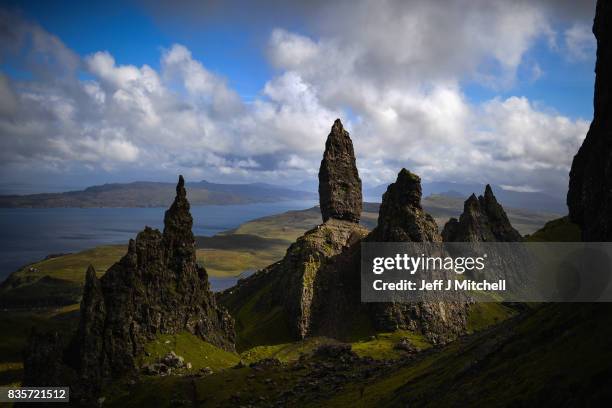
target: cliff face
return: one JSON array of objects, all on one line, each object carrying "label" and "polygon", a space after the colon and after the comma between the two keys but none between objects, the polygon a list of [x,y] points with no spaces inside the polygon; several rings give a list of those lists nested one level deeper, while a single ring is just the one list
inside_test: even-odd
[{"label": "cliff face", "polygon": [[[67,351],[71,355],[69,363],[76,372],[81,383],[94,387],[105,379],[133,372],[137,369],[136,357],[144,351],[144,345],[161,333],[175,333],[186,330],[217,346],[229,350],[234,350],[234,333],[233,320],[225,310],[217,307],[215,298],[209,287],[208,276],[204,268],[196,264],[195,241],[191,230],[193,222],[182,176],[177,184],[175,201],[165,214],[163,233],[147,227],[129,242],[127,254],[117,263],[112,266],[100,280],[92,267],[88,270],[81,304],[79,328]],[[35,373],[36,363],[25,364],[26,377],[34,383],[44,384],[46,380]]]},{"label": "cliff face", "polygon": [[609,24],[612,20],[612,2],[600,0],[597,3],[596,13],[593,28],[593,32],[597,40],[597,59],[595,71],[596,75],[594,95],[594,117],[583,144],[574,158],[570,173],[570,180],[567,201],[571,220],[582,228],[583,241],[612,241],[612,28]]},{"label": "cliff face", "polygon": [[488,184],[485,189],[484,196],[477,197],[473,194],[464,202],[464,210],[459,219],[451,218],[446,224],[442,233],[443,240],[446,242],[515,242],[523,240],[520,233],[513,228],[503,208],[497,201],[490,186]]},{"label": "cliff face", "polygon": [[319,192],[320,206],[324,223],[331,218],[358,223],[362,209],[362,185],[358,174],[353,146],[348,132],[344,128],[339,118],[334,123],[326,141],[325,150],[319,172]]},{"label": "cliff face", "polygon": [[358,224],[362,208],[361,181],[359,177],[352,142],[348,133],[343,126],[338,118],[334,123],[327,139],[319,173],[320,207],[324,223],[307,232],[289,247],[285,257],[276,268],[281,270],[278,290],[281,295],[280,300],[287,312],[292,330],[300,339],[311,334],[313,323],[313,312],[319,308],[320,298],[317,294],[321,287],[322,273],[329,261],[351,244],[358,241],[367,234],[367,230]]},{"label": "cliff face", "polygon": [[332,219],[306,233],[290,246],[280,266],[283,270],[280,289],[284,296],[283,301],[295,330],[299,338],[304,338],[312,333],[314,311],[320,307],[320,303],[325,301],[318,293],[324,285],[326,268],[330,261],[353,243],[357,242],[368,233],[367,229],[353,223],[345,221]]}]

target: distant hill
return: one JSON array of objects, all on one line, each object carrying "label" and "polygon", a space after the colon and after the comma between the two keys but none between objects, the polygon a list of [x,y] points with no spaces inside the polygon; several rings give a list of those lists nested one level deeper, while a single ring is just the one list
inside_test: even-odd
[{"label": "distant hill", "polygon": [[[107,184],[89,187],[83,190],[60,193],[51,193],[24,195],[0,195],[0,208],[14,208],[87,207],[166,207],[171,203],[175,193],[175,184],[162,182],[134,182],[132,183],[123,183]],[[206,181],[188,183],[190,201],[192,205],[215,204],[241,204],[263,202],[274,202],[292,200],[309,200],[318,198],[315,193],[295,190],[263,183],[243,184],[219,184]]]},{"label": "distant hill", "polygon": [[[525,192],[511,191],[496,185],[492,185],[496,197],[501,204],[505,207],[511,207],[524,209],[541,212],[563,214],[567,214],[567,207],[565,203],[565,196],[561,194],[556,195],[540,192]],[[477,183],[463,183],[443,182],[422,182],[423,197],[434,195],[465,199],[473,193],[479,195],[483,193],[485,185]],[[375,201],[380,202],[382,195],[386,190],[388,184],[382,184],[378,186],[365,189],[365,199],[369,201]]]}]

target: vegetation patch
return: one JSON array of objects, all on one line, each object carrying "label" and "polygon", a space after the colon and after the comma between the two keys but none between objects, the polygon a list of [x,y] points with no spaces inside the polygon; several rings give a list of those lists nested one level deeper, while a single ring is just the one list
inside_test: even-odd
[{"label": "vegetation patch", "polygon": [[197,371],[204,367],[208,367],[214,371],[228,368],[236,365],[239,361],[239,355],[221,349],[203,340],[194,334],[187,332],[183,332],[173,335],[167,334],[161,335],[155,340],[149,343],[145,347],[145,355],[142,357],[141,364],[149,364],[157,361],[172,351],[184,358],[185,363],[191,363],[193,371]]},{"label": "vegetation patch", "polygon": [[581,235],[580,228],[575,224],[570,221],[568,216],[564,217],[547,222],[542,228],[531,235],[527,236],[527,242],[581,242]]},{"label": "vegetation patch", "polygon": [[34,327],[38,330],[45,331],[55,330],[68,333],[75,329],[78,319],[78,313],[73,306],[58,309],[39,311],[0,311],[0,331],[2,335],[2,342],[0,342],[0,385],[15,385],[20,383],[23,373],[22,352]]},{"label": "vegetation patch", "polygon": [[501,303],[489,302],[479,302],[470,306],[467,324],[468,332],[472,333],[486,328],[499,323],[513,316],[517,313],[516,310],[509,307]]}]

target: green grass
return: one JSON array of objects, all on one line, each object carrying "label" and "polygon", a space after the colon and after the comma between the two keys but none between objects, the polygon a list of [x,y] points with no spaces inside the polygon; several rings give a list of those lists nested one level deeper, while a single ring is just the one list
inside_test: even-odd
[{"label": "green grass", "polygon": [[239,275],[245,271],[262,269],[271,264],[281,259],[284,255],[289,244],[285,245],[278,245],[261,251],[246,250],[200,249],[197,250],[197,260],[204,265],[210,277],[233,277]]},{"label": "green grass", "polygon": [[[425,351],[369,377],[358,379],[347,372],[347,380],[342,387],[309,394],[291,406],[309,407],[484,406],[498,407],[517,406],[599,406],[610,393],[612,350],[608,345],[612,333],[612,309],[608,304],[548,304],[531,310],[525,315],[492,327],[488,330],[462,338],[440,349],[433,349],[419,337],[407,332],[379,334],[376,339],[353,344],[353,350],[359,354],[392,359],[390,347],[403,336]],[[292,366],[302,353],[309,353],[319,345],[335,340],[315,337],[302,342],[258,347],[241,355],[246,362],[274,356],[288,365],[258,371],[248,367],[221,370],[209,376],[194,378],[178,376],[147,378],[123,394],[117,393],[105,402],[105,406],[135,407],[144,405],[161,407],[178,406],[182,402],[202,407],[231,406],[272,403],[284,390],[290,390],[308,374],[309,366]]]},{"label": "green grass", "polygon": [[526,238],[528,242],[581,242],[581,233],[579,227],[571,222],[568,216],[546,222],[545,226]]},{"label": "green grass", "polygon": [[204,367],[208,367],[215,371],[228,368],[237,364],[240,359],[238,355],[221,349],[209,343],[204,341],[195,335],[188,332],[183,332],[173,335],[167,334],[161,335],[155,340],[149,343],[145,347],[145,351],[149,354],[141,357],[141,363],[145,364],[157,361],[171,351],[184,358],[185,363],[190,362],[192,365],[192,370],[196,371]]},{"label": "green grass", "polygon": [[254,347],[240,354],[242,360],[248,363],[254,362],[266,358],[275,358],[283,362],[289,362],[297,360],[302,355],[311,353],[321,345],[337,343],[339,341],[324,337],[312,337],[300,341],[271,345],[263,345]]},{"label": "green grass", "polygon": [[469,310],[467,330],[471,333],[482,330],[488,327],[499,323],[511,317],[516,314],[516,311],[500,303],[486,302],[479,302],[471,305]]},{"label": "green grass", "polygon": [[268,286],[247,298],[242,300],[246,302],[239,307],[232,308],[229,304],[230,311],[235,319],[235,325],[237,336],[236,346],[238,350],[245,350],[255,346],[264,344],[271,345],[287,343],[293,340],[288,317],[285,311],[282,307],[278,306],[271,308],[258,306],[260,302],[265,303],[269,295],[270,287]]},{"label": "green grass", "polygon": [[284,240],[289,243],[292,243],[306,231],[322,223],[321,214],[318,208],[315,207],[307,210],[290,211],[280,214],[261,218],[242,224],[237,228],[228,232],[228,234],[249,234],[267,238]]},{"label": "green grass", "polygon": [[108,268],[122,257],[126,252],[127,247],[124,245],[108,245],[106,246],[101,246],[76,253],[57,257],[35,263],[25,267],[20,270],[15,274],[21,278],[41,278],[44,276],[48,276],[80,284],[84,283],[85,273],[88,265],[92,264],[96,270],[98,276],[102,276]]},{"label": "green grass", "polygon": [[369,357],[382,360],[403,358],[407,355],[403,351],[394,349],[394,347],[401,339],[406,338],[419,350],[426,350],[432,345],[420,334],[404,330],[398,330],[390,333],[379,333],[366,340],[352,343],[352,349],[361,357]]}]

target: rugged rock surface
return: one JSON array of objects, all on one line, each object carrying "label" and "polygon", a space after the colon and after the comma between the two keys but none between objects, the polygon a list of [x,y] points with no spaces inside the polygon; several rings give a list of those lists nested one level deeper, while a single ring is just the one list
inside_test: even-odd
[{"label": "rugged rock surface", "polygon": [[389,185],[382,199],[377,226],[367,239],[371,241],[386,242],[440,242],[441,240],[435,220],[423,210],[421,203],[422,191],[419,177],[403,168],[399,173],[396,182]]},{"label": "rugged rock surface", "polygon": [[[361,303],[360,273],[361,243],[357,241],[341,253],[329,260],[320,272],[315,297],[311,327],[311,335],[326,336],[341,339],[349,337],[359,330],[392,331],[399,329],[406,329],[421,332],[433,343],[443,343],[451,340],[465,332],[468,308],[467,303],[457,302],[446,302],[439,299],[417,303]],[[436,224],[431,216],[424,212],[421,206],[421,189],[419,177],[404,169],[398,175],[397,181],[389,186],[381,204],[377,227],[362,241],[379,242],[442,242]]]},{"label": "rugged rock surface", "polygon": [[596,14],[593,27],[593,32],[597,40],[597,59],[595,71],[596,75],[594,97],[594,117],[583,144],[574,158],[570,173],[569,191],[567,197],[570,217],[573,222],[581,226],[583,241],[612,241],[612,28],[610,24],[612,20],[612,2],[600,0],[597,3]]},{"label": "rugged rock surface", "polygon": [[320,206],[324,223],[331,218],[358,223],[362,209],[362,185],[358,174],[353,146],[348,132],[344,128],[339,118],[334,123],[327,139],[324,153],[319,172],[319,192]]},{"label": "rugged rock surface", "polygon": [[[421,207],[421,193],[420,178],[404,169],[399,173],[397,181],[389,186],[380,208],[378,225],[369,235],[364,228],[350,222],[331,219],[300,237],[288,250],[283,260],[239,282],[237,286],[218,295],[223,305],[227,305],[235,315],[245,315],[256,309],[259,316],[251,319],[263,321],[258,329],[249,329],[260,332],[289,324],[294,340],[310,336],[324,336],[339,339],[347,339],[364,330],[391,331],[398,329],[407,329],[423,332],[433,343],[444,343],[465,332],[468,307],[466,303],[454,303],[444,302],[439,299],[427,302],[405,304],[399,303],[361,304],[360,283],[361,240],[384,241],[442,242],[436,223]],[[249,322],[239,320],[237,324],[246,326]]]},{"label": "rugged rock surface", "polygon": [[318,307],[316,303],[324,300],[315,295],[315,291],[320,290],[321,272],[328,262],[352,244],[356,243],[368,233],[366,229],[351,222],[331,219],[323,224],[314,228],[306,233],[290,246],[285,257],[279,266],[285,271],[280,282],[281,291],[284,295],[283,303],[289,314],[289,318],[299,337],[303,338],[310,334],[312,322],[312,310]]},{"label": "rugged rock surface", "polygon": [[[261,316],[270,315],[277,309],[275,326],[288,326],[292,336],[301,339],[311,334],[313,310],[318,308],[316,292],[321,284],[321,272],[326,264],[346,248],[367,235],[368,230],[358,224],[362,208],[361,181],[358,174],[352,143],[348,133],[344,130],[340,120],[336,120],[328,137],[319,175],[320,206],[324,223],[308,231],[289,247],[284,258],[280,261],[239,282],[237,286],[219,295],[220,300],[236,315],[241,307],[256,301],[255,307]],[[268,294],[264,299],[259,296],[264,291]],[[238,323],[244,325],[248,322]]]},{"label": "rugged rock surface", "polygon": [[488,184],[485,189],[484,196],[477,197],[473,194],[464,202],[464,210],[459,219],[451,218],[444,227],[442,234],[444,242],[515,242],[523,240],[520,233],[513,228],[503,208],[497,201],[490,186]]},{"label": "rugged rock surface", "polygon": [[426,302],[406,304],[399,303],[367,304],[361,303],[360,279],[361,240],[385,242],[401,241],[420,242],[442,242],[434,219],[422,209],[421,202],[422,191],[419,177],[404,169],[399,172],[396,182],[390,185],[383,197],[377,226],[369,235],[366,229],[357,224],[362,207],[361,198],[361,186],[349,137],[337,120],[328,139],[319,177],[320,181],[321,209],[324,223],[306,233],[290,246],[283,260],[239,282],[237,286],[221,293],[218,297],[238,318],[237,324],[252,336],[277,329],[277,339],[265,339],[279,342],[280,328],[289,326],[290,338],[299,339],[310,336],[324,336],[342,339],[353,337],[356,333],[370,330],[391,331],[398,329],[408,329],[423,332],[433,343],[444,343],[465,332],[468,306],[464,303],[451,303],[436,299]]},{"label": "rugged rock surface", "polygon": [[[396,182],[391,184],[384,194],[379,213],[378,225],[365,240],[375,242],[441,242],[442,238],[439,233],[437,225],[432,217],[423,210],[421,205],[422,191],[419,177],[403,168],[399,173]],[[467,324],[467,318],[469,306],[467,302],[449,302],[433,296],[425,302],[411,303],[375,303],[370,305],[370,312],[373,316],[375,328],[382,331],[392,331],[398,329],[406,329],[422,332],[432,343],[444,343],[454,339],[465,332]]]},{"label": "rugged rock surface", "polygon": [[[76,372],[82,387],[88,387],[87,394],[95,394],[97,386],[106,379],[137,371],[136,357],[144,351],[144,345],[158,334],[169,334],[188,331],[215,345],[228,350],[234,350],[234,333],[233,320],[225,310],[217,307],[215,298],[209,287],[208,276],[204,268],[196,264],[195,242],[192,230],[192,221],[182,175],[176,189],[177,193],[173,204],[165,213],[163,233],[147,227],[129,242],[127,254],[109,269],[100,280],[92,268],[88,268],[81,306],[79,327],[66,354],[72,356],[67,362]],[[36,370],[38,360],[35,356],[24,367],[26,374]],[[45,379],[33,373],[31,385],[45,385]]]}]

